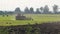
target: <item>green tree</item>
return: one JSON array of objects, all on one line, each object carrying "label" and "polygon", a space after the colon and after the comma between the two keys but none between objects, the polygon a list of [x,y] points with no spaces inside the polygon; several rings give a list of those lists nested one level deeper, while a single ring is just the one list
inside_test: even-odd
[{"label": "green tree", "polygon": [[34,10],[32,6],[30,9],[30,13],[34,13]]},{"label": "green tree", "polygon": [[49,13],[49,9],[48,5],[45,5],[43,12],[44,14],[48,14]]},{"label": "green tree", "polygon": [[15,10],[15,13],[21,13],[21,11],[19,7],[18,6]]},{"label": "green tree", "polygon": [[0,11],[0,15],[3,15],[5,13],[2,11]]},{"label": "green tree", "polygon": [[26,12],[24,13],[29,13],[29,10],[27,6],[24,11]]},{"label": "green tree", "polygon": [[44,8],[42,6],[40,9],[41,13],[42,13]]},{"label": "green tree", "polygon": [[38,7],[36,10],[36,14],[40,14],[41,13]]},{"label": "green tree", "polygon": [[53,7],[53,12],[56,13],[58,12],[58,7],[59,6],[55,5]]}]

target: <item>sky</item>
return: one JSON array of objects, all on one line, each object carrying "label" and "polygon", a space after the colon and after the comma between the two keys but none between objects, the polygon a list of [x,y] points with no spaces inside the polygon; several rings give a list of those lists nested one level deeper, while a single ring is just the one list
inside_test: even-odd
[{"label": "sky", "polygon": [[25,8],[26,7],[30,8],[31,7],[35,8],[33,9],[36,10],[36,8],[45,7],[43,6],[48,5],[50,9],[51,12],[52,10],[52,6],[55,4],[59,6],[60,8],[60,0],[0,0],[0,10],[5,11],[14,11],[16,7],[21,7],[19,8],[23,11]]}]

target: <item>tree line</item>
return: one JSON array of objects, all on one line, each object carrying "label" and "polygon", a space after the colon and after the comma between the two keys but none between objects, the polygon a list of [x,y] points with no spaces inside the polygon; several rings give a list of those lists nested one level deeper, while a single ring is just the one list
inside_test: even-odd
[{"label": "tree line", "polygon": [[60,14],[60,11],[59,13],[58,8],[59,10],[58,5],[55,5],[51,8],[53,8],[53,11],[49,11],[49,9],[48,5],[43,6],[45,7],[36,8],[36,10],[35,12],[33,7],[30,8],[30,10],[27,6],[24,10],[23,12],[18,6],[14,11],[0,11],[0,15],[5,14],[15,14],[19,13],[28,14]]}]

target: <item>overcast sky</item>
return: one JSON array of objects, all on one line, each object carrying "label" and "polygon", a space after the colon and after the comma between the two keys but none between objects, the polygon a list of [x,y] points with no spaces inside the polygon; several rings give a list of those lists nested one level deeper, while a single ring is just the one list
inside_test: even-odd
[{"label": "overcast sky", "polygon": [[41,6],[44,7],[46,5],[48,5],[50,9],[51,10],[52,10],[52,6],[55,4],[59,6],[60,8],[60,0],[0,0],[0,10],[8,10],[6,11],[10,10],[8,11],[12,10],[11,11],[15,10],[16,7],[20,7],[22,11],[23,10],[24,10],[25,7],[29,7],[27,8],[33,7],[35,11],[36,8],[40,8]]}]

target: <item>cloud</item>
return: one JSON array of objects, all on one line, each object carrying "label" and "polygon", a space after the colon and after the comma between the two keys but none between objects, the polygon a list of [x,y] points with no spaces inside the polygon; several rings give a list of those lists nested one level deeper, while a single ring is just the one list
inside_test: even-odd
[{"label": "cloud", "polygon": [[30,8],[31,7],[35,8],[33,9],[40,8],[41,6],[45,7],[43,6],[47,5],[51,8],[49,9],[52,9],[52,7],[55,3],[56,4],[60,6],[59,4],[60,0],[0,0],[0,10],[13,10],[17,7],[20,7],[22,11],[23,9],[24,11],[24,9],[26,6]]}]

